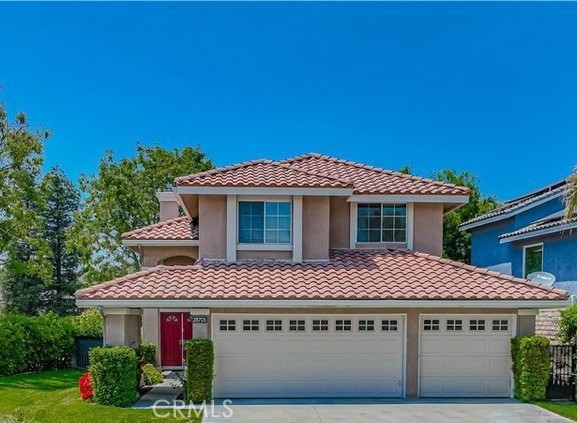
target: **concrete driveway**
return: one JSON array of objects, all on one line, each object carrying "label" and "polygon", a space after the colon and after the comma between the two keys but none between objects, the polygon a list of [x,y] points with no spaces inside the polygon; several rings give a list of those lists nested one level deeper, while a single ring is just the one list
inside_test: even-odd
[{"label": "concrete driveway", "polygon": [[510,400],[482,400],[478,401],[464,400],[443,400],[427,401],[421,400],[366,404],[351,402],[344,403],[328,402],[314,403],[296,400],[289,404],[287,401],[275,404],[269,403],[257,403],[239,400],[228,406],[232,411],[232,417],[227,417],[231,412],[221,404],[214,407],[214,416],[205,415],[204,422],[239,423],[255,422],[294,423],[342,423],[346,422],[379,423],[443,423],[448,422],[463,423],[567,423],[571,421],[534,405],[520,403]]}]

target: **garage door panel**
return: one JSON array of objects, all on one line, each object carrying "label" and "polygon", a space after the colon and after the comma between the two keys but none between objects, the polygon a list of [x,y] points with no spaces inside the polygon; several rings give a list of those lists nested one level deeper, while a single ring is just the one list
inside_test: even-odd
[{"label": "garage door panel", "polygon": [[[403,316],[300,317],[249,315],[214,315],[213,319],[215,350],[215,396],[222,398],[250,397],[402,397],[403,359]],[[236,321],[236,331],[227,333],[219,331],[218,318]],[[282,331],[266,332],[264,322],[269,319],[282,320]],[[259,320],[259,331],[243,331],[241,321],[246,319]],[[381,319],[397,319],[397,331],[381,331]],[[306,320],[306,331],[289,331],[289,320]],[[312,319],[329,320],[327,331],[312,331]],[[351,331],[337,331],[335,324],[336,319],[351,320]],[[374,320],[374,331],[359,330],[359,319]]]},{"label": "garage door panel", "polygon": [[[510,366],[509,347],[513,321],[511,316],[465,315],[428,315],[421,317],[420,340],[420,395],[424,397],[509,397]],[[506,322],[496,327],[491,324],[493,319]],[[484,327],[474,327],[478,321],[484,321]],[[459,327],[455,329],[455,322],[460,321]]]}]

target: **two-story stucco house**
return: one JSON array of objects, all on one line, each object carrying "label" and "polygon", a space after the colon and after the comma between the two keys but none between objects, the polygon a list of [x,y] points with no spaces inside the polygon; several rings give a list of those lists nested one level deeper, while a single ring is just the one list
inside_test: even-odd
[{"label": "two-story stucco house", "polygon": [[467,202],[469,189],[310,153],[279,162],[260,160],[177,178],[172,192],[159,193],[162,222],[124,234],[124,244],[142,254],[143,271],[76,292],[79,307],[99,307],[105,316],[105,341],[108,345],[153,342],[158,346],[158,365],[168,369],[182,367],[184,338],[211,338],[215,346],[215,398],[308,397],[507,397],[511,396],[510,337],[534,333],[536,309],[566,306],[566,292],[530,283],[526,280],[439,258],[442,253],[443,214]]},{"label": "two-story stucco house", "polygon": [[[564,197],[566,182],[560,181],[506,202],[498,208],[462,224],[460,228],[471,232],[472,248],[472,265],[484,267],[517,277],[524,278],[535,272],[547,272],[556,276],[553,286],[567,291],[574,295],[577,293],[577,216],[569,220],[565,219],[565,210]],[[551,337],[556,336],[558,313],[555,309],[542,312],[537,322],[537,333]]]}]

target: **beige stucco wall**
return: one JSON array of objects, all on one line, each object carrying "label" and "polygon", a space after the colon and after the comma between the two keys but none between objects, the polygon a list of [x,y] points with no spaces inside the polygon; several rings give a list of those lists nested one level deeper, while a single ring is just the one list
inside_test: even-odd
[{"label": "beige stucco wall", "polygon": [[329,247],[329,220],[330,202],[329,197],[319,197],[303,196],[302,225],[303,236],[302,234],[303,243],[302,248],[303,260],[324,260],[328,259]]},{"label": "beige stucco wall", "polygon": [[137,315],[111,314],[104,315],[104,327],[105,331],[104,342],[108,346],[126,345],[132,347],[137,347],[141,342],[141,316]]},{"label": "beige stucco wall", "polygon": [[330,197],[330,213],[329,244],[330,248],[341,249],[348,249],[350,246],[349,242],[350,230],[350,204],[346,201],[346,197]]},{"label": "beige stucco wall", "polygon": [[170,257],[181,256],[189,257],[195,260],[199,258],[199,247],[195,246],[146,246],[141,249],[142,259],[142,265],[146,267],[155,266],[162,263],[165,259]]},{"label": "beige stucco wall", "polygon": [[439,256],[442,256],[443,244],[443,204],[431,203],[414,203],[414,239],[413,246],[414,250]]},{"label": "beige stucco wall", "polygon": [[536,315],[519,315],[517,318],[517,331],[516,336],[530,336],[535,334],[536,330]]},{"label": "beige stucco wall", "polygon": [[226,232],[227,228],[226,221],[226,216],[227,200],[225,195],[201,195],[199,198],[199,240],[200,248],[199,253],[201,258],[222,259],[226,259]]},{"label": "beige stucco wall", "polygon": [[160,335],[159,312],[158,308],[145,308],[142,312],[142,337],[143,343],[152,343],[157,346],[156,351],[155,358],[156,362],[155,365],[158,366],[160,365]]},{"label": "beige stucco wall", "polygon": [[252,251],[254,250],[246,251],[237,251],[237,260],[261,259],[268,260],[283,260],[292,261],[292,251],[274,251],[266,250]]},{"label": "beige stucco wall", "polygon": [[163,221],[179,217],[180,213],[179,204],[175,201],[160,201],[160,221]]}]

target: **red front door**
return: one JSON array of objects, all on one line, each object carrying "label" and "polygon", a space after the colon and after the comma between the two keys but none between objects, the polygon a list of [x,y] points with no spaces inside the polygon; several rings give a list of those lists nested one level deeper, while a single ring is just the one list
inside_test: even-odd
[{"label": "red front door", "polygon": [[184,357],[184,341],[192,338],[192,324],[190,314],[181,312],[174,312],[170,313],[160,313],[161,325],[161,362],[162,366],[182,367],[184,365],[183,361]]}]

